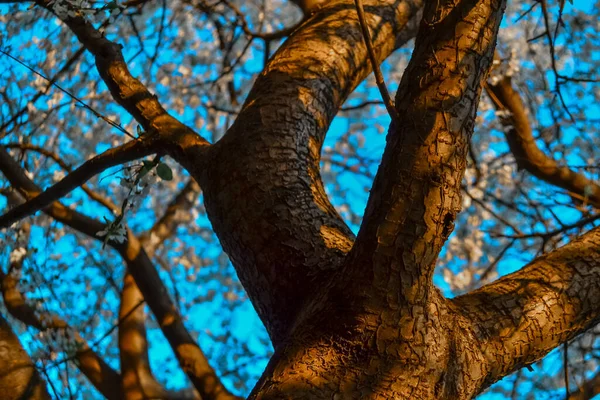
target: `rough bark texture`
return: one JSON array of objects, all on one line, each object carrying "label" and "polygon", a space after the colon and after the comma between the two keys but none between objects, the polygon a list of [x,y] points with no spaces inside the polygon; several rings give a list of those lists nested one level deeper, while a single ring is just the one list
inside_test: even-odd
[{"label": "rough bark texture", "polygon": [[10,400],[50,400],[51,398],[46,389],[46,384],[40,377],[33,363],[23,348],[17,337],[2,315],[0,315],[0,393],[3,399]]},{"label": "rough bark texture", "polygon": [[391,127],[386,148],[354,249],[332,285],[303,310],[302,320],[287,343],[275,354],[267,371],[255,389],[253,398],[341,398],[462,399],[470,398],[480,391],[490,369],[469,321],[433,287],[431,279],[438,253],[453,228],[453,222],[460,206],[460,185],[465,166],[467,144],[471,134],[482,81],[487,75],[504,6],[502,1],[463,1],[455,4],[451,2],[432,2],[426,5],[414,53],[397,93],[396,106],[402,125]]},{"label": "rough bark texture", "polygon": [[[431,282],[435,263],[460,209],[460,187],[479,97],[490,66],[505,0],[447,0],[423,1],[363,1],[378,63],[414,34],[415,23],[423,12],[413,56],[398,89],[395,106],[400,121],[390,127],[386,147],[358,236],[354,237],[326,197],[319,171],[320,152],[328,127],[345,98],[371,71],[353,0],[297,1],[307,18],[270,60],[247,98],[239,117],[221,141],[212,146],[168,114],[149,91],[129,73],[118,48],[78,17],[65,21],[96,59],[96,64],[116,100],[153,134],[160,147],[186,167],[205,192],[206,207],[215,230],[272,339],[276,352],[250,397],[254,399],[469,399],[510,373],[543,357],[547,352],[600,320],[600,227],[559,249],[535,260],[520,271],[454,300],[445,299]],[[151,235],[139,240],[130,234],[126,244],[109,243],[122,255],[134,280],[126,277],[122,314],[130,312],[142,293],[179,360],[203,398],[231,398],[184,326],[143,246]],[[93,237],[104,225],[52,201],[78,182],[77,170],[59,184],[35,198],[40,189],[27,179],[15,161],[0,147],[0,169],[28,199],[25,214],[40,207],[57,220]],[[140,389],[139,364],[147,371],[142,315],[133,313],[122,331],[135,336],[122,343],[125,388]],[[14,360],[24,358],[17,341],[0,319],[0,337]],[[174,227],[168,210],[153,231],[159,240]],[[528,150],[528,138],[510,146],[527,157],[541,158]],[[503,106],[521,108],[508,93],[497,92]],[[531,133],[514,110],[516,135]],[[530,161],[533,170],[543,171],[549,183],[561,169],[551,172]],[[175,197],[172,207],[185,207],[187,197]],[[127,149],[113,149],[117,156],[127,160]],[[199,192],[192,182],[183,191]],[[84,177],[99,171],[78,172]]]},{"label": "rough bark texture", "polygon": [[[216,232],[237,269],[239,276],[277,347],[290,329],[302,305],[326,275],[340,266],[355,238],[330,203],[325,193],[319,171],[320,151],[328,126],[346,97],[370,71],[367,54],[353,1],[331,1],[319,9],[276,53],[257,80],[237,120],[222,140],[209,149],[206,163],[191,171],[205,191],[206,207]],[[408,39],[407,26],[416,15],[422,2],[416,0],[402,1],[373,1],[365,3],[378,59],[383,61],[397,45],[401,31]]]}]

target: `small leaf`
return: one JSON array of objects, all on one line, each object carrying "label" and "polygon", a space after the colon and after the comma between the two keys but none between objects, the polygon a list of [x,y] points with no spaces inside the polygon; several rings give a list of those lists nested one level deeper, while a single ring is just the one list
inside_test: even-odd
[{"label": "small leaf", "polygon": [[142,136],[144,132],[143,131],[140,125],[137,125],[137,132],[138,136]]},{"label": "small leaf", "polygon": [[138,179],[141,179],[153,169],[155,165],[154,162],[147,160],[142,160],[143,163],[143,167],[139,170],[138,175]]},{"label": "small leaf", "polygon": [[173,179],[173,174],[171,169],[167,164],[160,162],[162,163],[159,163],[156,169],[156,171],[158,175],[162,180],[169,181]]},{"label": "small leaf", "polygon": [[149,167],[145,165],[139,170],[138,175],[138,179],[140,179],[144,177],[144,176],[150,172],[151,168],[147,168]]}]

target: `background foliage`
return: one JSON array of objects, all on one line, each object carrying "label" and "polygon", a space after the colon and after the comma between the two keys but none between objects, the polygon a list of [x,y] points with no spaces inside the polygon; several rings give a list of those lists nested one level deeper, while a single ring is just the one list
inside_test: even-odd
[{"label": "background foliage", "polygon": [[[161,1],[90,2],[72,1],[102,28],[107,38],[121,44],[130,70],[156,95],[171,113],[214,143],[233,122],[253,82],[267,60],[303,16],[293,3],[281,0]],[[127,136],[106,122],[107,118],[135,135],[138,125],[112,100],[91,59],[71,32],[48,11],[26,4],[0,4],[0,78],[0,145],[7,146],[41,188],[60,180],[68,171],[98,153],[128,140]],[[441,257],[434,280],[447,296],[455,296],[513,271],[540,254],[560,246],[598,222],[588,198],[578,198],[519,169],[505,139],[506,128],[488,96],[483,95],[463,186],[463,210]],[[600,67],[600,2],[510,1],[499,37],[498,62],[491,78],[508,74],[526,104],[536,143],[548,156],[595,181],[599,176],[600,87],[596,81]],[[210,225],[198,190],[187,193],[193,205],[176,211],[177,232],[155,246],[154,262],[191,329],[227,386],[239,394],[247,394],[263,370],[271,351],[269,340]],[[11,262],[22,263],[19,288],[41,315],[59,315],[115,369],[120,367],[115,325],[125,265],[115,251],[40,214],[0,233],[0,266],[6,273]],[[382,153],[389,119],[371,77],[352,94],[332,125],[322,152],[322,172],[327,191],[339,212],[356,232],[359,226],[370,187]],[[564,367],[568,365],[571,389],[582,384],[596,373],[600,351],[597,327],[570,344],[566,365],[558,350],[530,370],[521,371],[492,387],[482,398],[562,398],[565,384]],[[173,180],[153,179],[142,194],[130,195],[130,187],[120,179],[141,163],[108,171],[86,183],[89,190],[119,206],[128,199],[136,203],[123,220],[138,235],[149,231],[190,178],[173,161],[167,161],[174,174]],[[69,358],[73,350],[69,340],[9,320],[52,387],[51,393],[61,398],[100,398]],[[190,386],[150,313],[147,322],[151,364],[158,380],[170,389]],[[116,215],[79,188],[63,199],[64,203],[94,218],[114,220]],[[412,52],[410,44],[396,51],[381,67],[393,93]],[[0,209],[11,205],[8,183],[0,176]]]}]

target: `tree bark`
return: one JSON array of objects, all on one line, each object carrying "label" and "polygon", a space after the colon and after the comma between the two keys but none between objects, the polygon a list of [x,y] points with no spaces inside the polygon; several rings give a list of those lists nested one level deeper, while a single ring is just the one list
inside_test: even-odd
[{"label": "tree bark", "polygon": [[51,398],[46,389],[45,383],[40,377],[33,363],[9,325],[2,315],[0,315],[0,391],[3,399],[10,400],[50,400]]},{"label": "tree bark", "polygon": [[[237,270],[238,274],[277,348],[293,327],[299,311],[317,287],[341,265],[354,240],[354,236],[330,203],[323,186],[319,173],[320,150],[329,125],[343,102],[351,92],[371,71],[354,4],[351,0],[328,2],[295,32],[272,58],[250,92],[238,118],[222,140],[212,146],[190,170],[205,192],[205,204],[215,231]],[[411,37],[422,2],[418,0],[364,2],[378,62],[386,58],[402,41]],[[184,164],[192,165],[197,156],[192,150]]]}]

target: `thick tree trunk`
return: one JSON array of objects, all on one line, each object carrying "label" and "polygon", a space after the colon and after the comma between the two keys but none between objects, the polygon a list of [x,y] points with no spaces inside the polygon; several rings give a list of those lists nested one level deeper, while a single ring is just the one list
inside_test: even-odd
[{"label": "thick tree trunk", "polygon": [[[435,264],[460,209],[460,187],[479,97],[491,62],[505,0],[452,0],[426,1],[413,55],[395,98],[399,122],[391,126],[383,159],[372,189],[361,229],[356,239],[327,198],[319,172],[320,150],[330,123],[349,93],[371,72],[353,0],[325,2],[297,1],[310,16],[277,52],[257,80],[239,116],[223,139],[212,146],[170,116],[144,86],[130,75],[117,47],[99,34],[90,37],[93,27],[74,18],[69,25],[96,58],[97,64],[115,99],[135,116],[161,148],[185,166],[205,191],[206,208],[215,230],[272,339],[276,352],[250,397],[256,399],[469,399],[506,375],[543,357],[547,352],[585,330],[600,319],[600,227],[558,250],[535,260],[520,271],[454,300],[445,299],[431,282]],[[130,235],[129,243],[117,247],[185,369],[206,398],[231,398],[186,330],[141,244]],[[411,36],[423,2],[419,0],[363,1],[377,59],[381,61]],[[0,318],[0,343],[15,360],[23,358],[14,336]],[[99,230],[98,223],[79,217],[69,223],[92,237]],[[73,213],[56,203],[53,217],[66,222]],[[4,171],[19,167],[0,149]],[[44,191],[48,198],[72,187],[65,183],[61,189]],[[37,193],[35,184],[21,183]]]},{"label": "thick tree trunk", "polygon": [[472,321],[463,315],[461,309],[443,297],[432,284],[432,275],[439,251],[453,228],[453,222],[460,209],[460,185],[466,162],[467,145],[471,135],[482,82],[487,75],[505,2],[489,1],[433,2],[426,4],[413,56],[398,90],[396,105],[402,126],[392,126],[380,169],[376,178],[359,235],[339,274],[302,310],[291,336],[278,350],[252,395],[255,399],[344,399],[348,398],[443,399],[468,399],[478,394],[489,375],[491,366],[483,352]]}]

